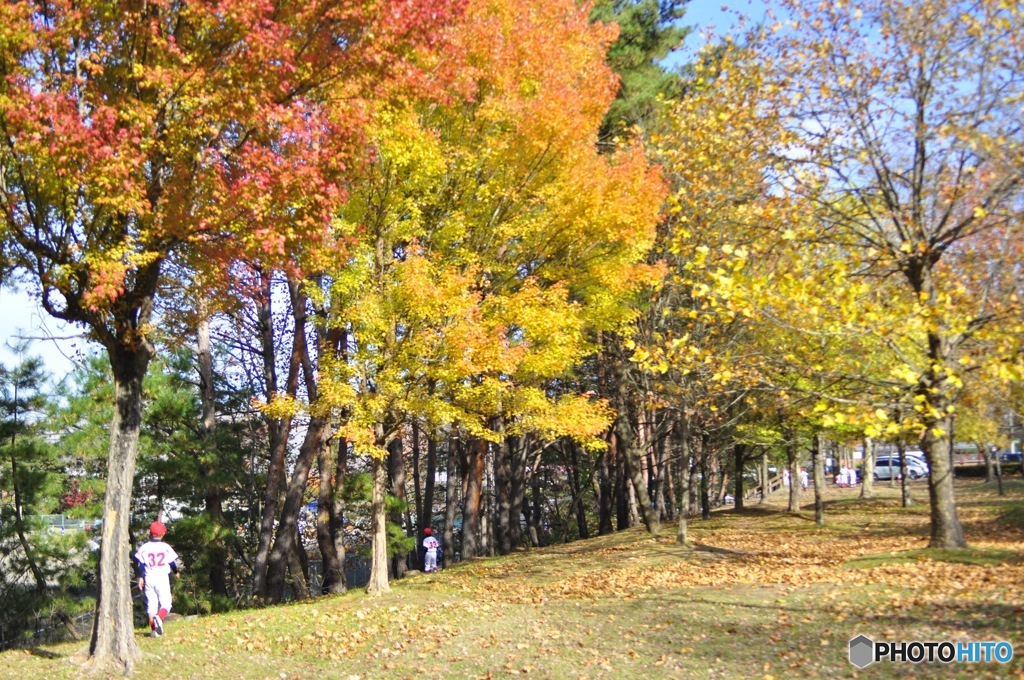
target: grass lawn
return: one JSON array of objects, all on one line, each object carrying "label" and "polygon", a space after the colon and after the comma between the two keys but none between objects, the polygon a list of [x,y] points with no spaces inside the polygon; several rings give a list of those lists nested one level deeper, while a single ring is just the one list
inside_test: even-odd
[{"label": "grass lawn", "polygon": [[[586,541],[460,564],[437,575],[416,576],[393,584],[392,593],[372,600],[359,591],[286,606],[168,622],[166,636],[154,640],[137,631],[144,656],[135,673],[144,678],[482,678],[524,675],[546,678],[1024,677],[1024,483],[1009,480],[1005,498],[977,480],[958,481],[961,517],[972,547],[966,551],[928,551],[928,510],[925,484],[915,485],[915,507],[900,508],[897,489],[879,486],[876,501],[860,501],[856,490],[830,489],[826,528],[815,527],[812,508],[795,515],[784,512],[782,495],[747,510],[717,512],[710,521],[690,520],[692,548],[675,546],[673,526],[657,539],[635,529]],[[859,671],[847,662],[847,641],[861,632],[877,640],[1007,640],[1017,652],[1010,664],[875,664]],[[84,642],[0,653],[0,678],[75,678],[80,670],[71,660]]]}]

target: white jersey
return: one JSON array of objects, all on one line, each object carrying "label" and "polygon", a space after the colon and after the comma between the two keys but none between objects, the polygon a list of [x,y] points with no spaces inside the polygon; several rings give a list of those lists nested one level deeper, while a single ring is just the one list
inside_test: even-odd
[{"label": "white jersey", "polygon": [[140,575],[148,582],[154,581],[167,582],[172,569],[171,565],[179,558],[171,547],[162,541],[153,539],[145,543],[137,550],[135,557],[140,569]]},{"label": "white jersey", "polygon": [[432,536],[427,536],[423,542],[423,546],[426,551],[435,551],[439,548],[440,544],[436,538]]}]

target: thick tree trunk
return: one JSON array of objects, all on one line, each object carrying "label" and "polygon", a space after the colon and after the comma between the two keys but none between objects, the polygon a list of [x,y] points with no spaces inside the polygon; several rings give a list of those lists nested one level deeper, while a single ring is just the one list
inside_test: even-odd
[{"label": "thick tree trunk", "polygon": [[819,526],[825,526],[825,519],[823,499],[823,495],[825,486],[824,463],[823,458],[824,448],[822,445],[822,435],[819,433],[813,436],[811,453],[812,457],[814,492],[815,516],[815,523]]},{"label": "thick tree trunk", "polygon": [[[371,502],[371,536],[372,546],[371,571],[366,591],[370,596],[377,596],[389,591],[387,542],[385,497],[388,479],[387,462],[383,456],[374,455],[371,464],[372,485]],[[377,438],[382,440],[382,435]]]},{"label": "thick tree trunk", "polygon": [[922,447],[927,457],[930,469],[929,482],[931,521],[931,535],[930,548],[962,548],[967,546],[962,526],[959,520],[954,496],[953,471],[950,456],[950,436],[951,423],[949,417],[932,422],[925,418],[925,433],[922,439]]},{"label": "thick tree trunk", "polygon": [[[348,443],[346,438],[339,436],[333,463],[333,472],[330,466],[331,461],[329,455],[322,462],[320,473],[322,479],[326,478],[330,480],[328,493],[320,493],[318,521],[326,506],[328,517],[328,537],[332,545],[327,548],[328,553],[324,554],[322,592],[334,594],[343,593],[348,589],[344,570],[346,557],[344,526],[344,492],[347,481]],[[342,364],[347,363],[348,337],[347,329],[341,328],[332,328],[326,331],[325,343]],[[319,311],[321,318],[326,319],[329,314],[322,307]]]},{"label": "thick tree trunk", "polygon": [[870,437],[866,437],[864,441],[864,470],[861,487],[860,498],[865,499],[873,499],[874,495],[873,491],[874,477],[876,441]]},{"label": "thick tree trunk", "polygon": [[743,477],[746,454],[746,445],[737,443],[734,447],[734,505],[737,510],[743,509],[744,505],[744,481]]},{"label": "thick tree trunk", "polygon": [[[953,422],[950,415],[954,410],[955,392],[951,372],[947,370],[953,351],[951,343],[937,327],[928,331],[928,367],[919,377],[916,394],[922,405],[921,422],[923,429],[921,444],[930,468],[929,485],[931,524],[930,546],[934,548],[961,548],[967,545],[956,507],[952,458],[952,442]],[[906,267],[904,271],[921,300],[929,304],[936,299],[936,292],[932,277],[934,264],[925,259],[913,260],[914,267]]]},{"label": "thick tree trunk", "polygon": [[152,354],[148,342],[134,348],[107,347],[113,371],[115,391],[115,409],[111,429],[101,540],[97,600],[89,651],[89,663],[94,670],[102,671],[112,667],[129,674],[142,655],[135,639],[131,595],[132,571],[130,563],[129,524],[134,477],[142,419],[143,403],[142,385]]},{"label": "thick tree trunk", "polygon": [[345,592],[343,566],[337,551],[332,524],[333,516],[332,510],[336,494],[334,475],[336,467],[334,449],[325,439],[317,455],[318,465],[319,485],[316,534],[322,561],[322,592],[326,593]]},{"label": "thick tree trunk", "polygon": [[794,442],[787,445],[787,462],[790,475],[789,498],[789,503],[788,508],[789,512],[799,512],[800,508],[799,501],[800,494],[799,459],[797,444]]},{"label": "thick tree trunk", "polygon": [[[403,451],[403,440],[399,437],[394,437],[388,445],[389,479],[390,487],[392,496],[397,500],[399,505],[405,502],[406,498],[405,481],[405,465]],[[407,570],[407,561],[408,553],[403,551],[396,551],[392,559],[392,573],[396,579],[403,578]],[[396,507],[391,516],[391,522],[396,528],[401,528],[403,524],[403,518],[401,509]]]},{"label": "thick tree trunk", "polygon": [[[305,438],[300,448],[295,467],[289,480],[287,492],[273,546],[268,561],[266,585],[266,600],[271,603],[277,603],[282,600],[284,593],[285,573],[291,552],[295,550],[298,537],[298,519],[303,503],[307,482],[314,457],[325,447],[330,436],[330,427],[323,418],[312,418],[308,426]],[[304,591],[308,591],[304,583],[295,587],[297,597]],[[297,574],[293,573],[293,584],[302,579],[302,571]]]},{"label": "thick tree trunk", "polygon": [[473,438],[467,444],[467,467],[466,471],[467,487],[463,515],[462,555],[464,559],[471,559],[482,555],[481,528],[481,520],[482,500],[486,451],[488,445],[487,441],[479,438]]},{"label": "thick tree trunk", "polygon": [[[504,437],[501,442],[496,448],[495,473],[496,515],[497,544],[498,552],[503,555],[509,554],[512,549],[512,457],[515,446],[511,438]],[[498,422],[499,431],[503,431],[503,422]]]},{"label": "thick tree trunk", "polygon": [[526,537],[523,531],[523,521],[527,516],[525,509],[526,473],[527,462],[533,440],[528,433],[517,438],[511,452],[512,456],[511,471],[511,504],[509,525],[511,532],[513,549],[523,547],[526,543]]},{"label": "thick tree trunk", "polygon": [[993,462],[993,458],[997,457],[994,452],[990,450],[987,446],[980,442],[975,442],[975,446],[984,456],[986,467],[986,483],[991,483],[995,481],[995,467]]},{"label": "thick tree trunk", "polygon": [[325,568],[324,591],[331,593],[343,593],[348,589],[344,570],[346,557],[346,550],[344,542],[344,491],[347,481],[348,441],[344,438],[339,438],[335,466],[335,473],[330,509],[330,521],[331,537],[334,544],[334,550],[337,557],[338,571],[331,573],[331,580],[327,578],[327,572]]}]

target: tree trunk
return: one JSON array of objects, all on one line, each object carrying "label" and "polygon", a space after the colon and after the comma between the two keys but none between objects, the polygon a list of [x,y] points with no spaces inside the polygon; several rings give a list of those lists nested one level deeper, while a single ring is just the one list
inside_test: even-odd
[{"label": "tree trunk", "polygon": [[[410,525],[410,529],[414,534],[417,540],[417,545],[422,539],[423,518],[424,514],[423,501],[421,490],[422,486],[420,442],[420,433],[418,425],[414,420],[411,425],[412,440],[411,445],[414,500],[414,507],[416,519],[416,525]],[[418,546],[414,551],[416,568],[422,571],[423,565]]]},{"label": "tree trunk", "polygon": [[766,452],[762,451],[760,468],[761,484],[761,490],[759,503],[761,504],[765,503],[769,492],[768,490],[769,482],[768,456]]},{"label": "tree trunk", "polygon": [[[496,511],[497,547],[500,554],[505,555],[510,553],[512,549],[512,458],[515,447],[510,437],[503,437],[501,442],[496,448],[495,475]],[[503,432],[503,423],[499,418],[498,431]]]},{"label": "tree trunk", "polygon": [[595,492],[598,504],[599,535],[608,535],[614,532],[613,519],[615,505],[614,484],[614,476],[611,471],[615,469],[613,458],[615,449],[613,441],[599,455],[597,474],[595,482]]},{"label": "tree trunk", "polygon": [[995,481],[995,471],[993,462],[993,458],[997,457],[994,452],[980,442],[974,442],[978,450],[984,455],[986,467],[986,483],[991,483]]},{"label": "tree trunk", "polygon": [[791,442],[787,447],[787,460],[789,471],[790,482],[789,491],[789,500],[788,511],[794,513],[799,512],[800,508],[799,501],[800,492],[799,471],[799,458],[797,446],[795,442]]},{"label": "tree trunk", "polygon": [[618,377],[616,433],[619,444],[619,452],[623,457],[627,473],[635,491],[645,525],[650,533],[657,535],[660,531],[660,518],[650,502],[647,486],[643,477],[641,463],[641,453],[638,449],[634,431],[630,417],[630,401],[628,387],[623,370]]},{"label": "tree trunk", "polygon": [[993,451],[992,455],[994,459],[994,464],[998,488],[998,496],[1004,496],[1003,477],[1002,478],[1001,462],[997,451]]},{"label": "tree trunk", "polygon": [[690,513],[694,513],[701,512],[700,493],[700,480],[702,467],[701,462],[702,455],[698,452],[696,459],[693,458],[693,450],[691,446],[691,460],[695,460],[691,465],[688,487],[689,491],[688,506]]},{"label": "tree trunk", "polygon": [[930,469],[929,482],[931,521],[931,533],[930,548],[963,548],[968,546],[959,520],[954,496],[953,475],[953,467],[951,463],[951,442],[948,434],[952,426],[951,419],[947,417],[932,422],[926,417],[922,447],[927,457]]},{"label": "tree trunk", "polygon": [[[403,451],[403,442],[401,438],[396,436],[389,443],[387,448],[389,453],[388,462],[389,481],[392,496],[397,500],[396,507],[391,516],[391,522],[396,528],[401,528],[403,524],[402,511],[400,507],[406,501],[405,478],[405,467]],[[392,558],[392,573],[396,579],[404,578],[407,568],[407,560],[408,554],[397,549]]]},{"label": "tree trunk", "polygon": [[482,552],[481,533],[481,520],[482,500],[486,451],[488,445],[487,441],[479,438],[473,438],[468,442],[466,459],[467,463],[466,475],[467,483],[463,514],[462,559],[469,559],[481,556]]},{"label": "tree trunk", "polygon": [[668,448],[665,436],[659,436],[653,447],[656,454],[653,465],[657,485],[654,499],[655,509],[661,521],[666,521],[671,519],[670,499],[672,483],[668,471]]},{"label": "tree trunk", "polygon": [[[14,521],[16,532],[27,562],[36,584],[36,592],[40,595],[44,595],[46,591],[46,583],[45,578],[36,560],[26,535],[22,509],[22,504],[19,480],[19,474],[15,449],[14,435],[12,435],[10,454],[14,503]],[[17,403],[17,384],[15,384],[15,403]]]},{"label": "tree trunk", "polygon": [[115,410],[111,426],[99,565],[97,601],[89,649],[89,663],[94,670],[116,668],[128,674],[142,655],[135,639],[130,587],[133,580],[130,559],[129,523],[131,508],[131,499],[142,419],[143,403],[142,385],[152,354],[150,346],[144,342],[131,349],[107,346],[113,372],[115,392]]},{"label": "tree trunk", "polygon": [[905,453],[905,446],[902,441],[898,441],[897,446],[900,464],[901,493],[902,507],[912,507],[913,501],[910,491],[908,468],[907,459]]},{"label": "tree trunk", "polygon": [[346,591],[347,585],[344,569],[346,558],[346,550],[344,542],[344,492],[347,480],[348,441],[344,438],[340,438],[338,443],[334,487],[331,509],[331,533],[334,544],[340,570],[337,575],[337,580],[333,580],[326,585],[327,591],[333,593],[341,593]]},{"label": "tree trunk", "polygon": [[685,414],[681,414],[678,418],[672,433],[675,448],[679,456],[679,495],[680,501],[677,513],[677,530],[676,543],[682,545],[688,545],[688,525],[690,485],[690,471],[691,457],[688,421]]},{"label": "tree trunk", "polygon": [[[288,441],[293,419],[289,416],[281,419],[268,422],[270,445],[270,456],[263,511],[253,569],[253,597],[258,601],[265,600],[266,594],[267,564],[274,536],[275,524],[285,472],[285,463]],[[264,275],[261,281],[261,296],[259,302],[259,324],[262,347],[262,357],[267,401],[277,395],[276,361],[272,309],[272,296],[269,276]],[[294,398],[297,392],[301,355],[305,346],[305,328],[296,328],[293,334],[293,343],[285,391],[289,397]]]},{"label": "tree trunk", "polygon": [[[346,438],[339,436],[333,463],[333,479],[330,484],[330,491],[325,504],[323,492],[320,499],[320,514],[327,505],[329,537],[332,547],[328,548],[329,556],[324,556],[323,571],[322,592],[334,594],[344,593],[347,589],[345,572],[346,550],[345,546],[344,517],[345,503],[344,494],[347,481],[348,442]],[[344,328],[336,327],[326,330],[326,345],[343,366],[347,363],[348,345],[348,331]],[[331,479],[330,455],[321,467],[321,479],[325,478]],[[329,316],[326,309],[319,308],[320,315],[324,320]]]},{"label": "tree trunk", "polygon": [[578,536],[581,540],[589,538],[589,533],[586,518],[585,506],[583,502],[583,485],[581,481],[579,466],[580,462],[576,443],[570,439],[564,444],[570,449],[570,463],[571,467],[569,480],[570,484],[570,489],[576,517]]},{"label": "tree trunk", "polygon": [[866,437],[864,443],[864,471],[860,495],[861,499],[873,499],[874,495],[873,491],[876,443],[874,439],[870,437]]},{"label": "tree trunk", "polygon": [[458,454],[457,450],[459,445],[458,440],[452,437],[449,442],[446,460],[445,517],[442,549],[454,559],[454,523],[457,506],[457,485],[458,473],[456,463]]},{"label": "tree trunk", "polygon": [[512,458],[511,469],[511,505],[509,522],[511,533],[513,549],[524,546],[527,540],[522,528],[524,518],[528,517],[525,511],[526,479],[526,469],[533,440],[528,433],[516,438],[515,445],[511,451]]},{"label": "tree trunk", "polygon": [[822,445],[822,435],[818,433],[813,436],[811,450],[813,469],[815,520],[816,525],[821,526],[825,526],[825,519],[823,499],[823,494],[825,486],[824,464],[823,459],[824,448]]},{"label": "tree trunk", "polygon": [[707,520],[711,517],[710,497],[711,471],[710,463],[709,438],[707,434],[703,433],[701,437],[701,447],[699,463],[700,467],[700,502],[702,519]]},{"label": "tree trunk", "polygon": [[[371,534],[372,546],[371,571],[366,591],[370,596],[377,596],[390,591],[388,579],[388,565],[385,497],[388,479],[387,462],[384,456],[374,454],[371,464],[372,483],[371,506]],[[378,442],[382,439],[382,427],[378,426]]]},{"label": "tree trunk", "polygon": [[532,509],[529,516],[529,524],[531,543],[534,547],[542,547],[545,543],[544,530],[542,524],[543,520],[540,478],[539,471],[539,467],[542,451],[538,451],[535,457],[530,472],[530,478]]},{"label": "tree trunk", "polygon": [[735,478],[734,483],[734,505],[735,509],[740,510],[744,508],[744,481],[743,477],[746,451],[746,446],[738,443],[734,447],[734,474]]},{"label": "tree trunk", "polygon": [[334,515],[332,511],[335,498],[338,492],[335,486],[334,474],[336,467],[332,445],[324,439],[317,456],[318,463],[319,485],[316,534],[322,561],[322,579],[321,590],[325,593],[345,592],[343,566],[337,551],[335,540],[333,523]]},{"label": "tree trunk", "polygon": [[672,447],[669,441],[669,435],[666,434],[663,438],[663,468],[662,475],[664,479],[666,502],[666,521],[671,521],[675,520],[678,507],[675,484]]},{"label": "tree trunk", "polygon": [[[262,596],[269,602],[280,602],[284,594],[285,575],[289,560],[298,540],[298,517],[302,507],[309,474],[314,459],[331,436],[330,422],[323,416],[311,417],[288,485],[280,520],[274,538],[273,547],[267,558],[266,579]],[[301,368],[309,402],[314,405],[318,399],[317,378],[311,362],[306,336],[308,313],[308,298],[298,281],[289,276],[288,285],[294,322],[294,339],[289,376],[289,390],[292,382],[292,373]],[[296,597],[308,596],[308,587],[305,581],[305,569],[296,573],[293,568],[293,580]],[[319,346],[324,350],[322,327],[317,332]],[[282,480],[284,457],[282,452]],[[294,380],[297,385],[297,375]]]},{"label": "tree trunk", "polygon": [[428,439],[427,446],[427,460],[426,475],[424,497],[424,518],[422,524],[423,528],[429,527],[432,522],[435,492],[437,461],[437,443],[433,436]]},{"label": "tree trunk", "polygon": [[[302,508],[309,474],[314,457],[325,447],[330,436],[330,427],[323,418],[312,418],[308,426],[305,438],[300,448],[295,467],[289,480],[287,492],[275,538],[268,560],[265,597],[269,603],[279,603],[284,596],[285,573],[291,552],[295,550],[298,538],[298,517]],[[303,582],[296,587],[296,597],[307,588]],[[293,583],[302,580],[302,572],[293,575]]]},{"label": "tree trunk", "polygon": [[[206,551],[209,569],[210,590],[217,596],[228,597],[225,565],[229,562],[223,534],[226,531],[220,489],[215,476],[218,471],[207,461],[201,461],[200,468],[207,486],[204,492],[205,509],[214,529],[213,537],[206,546]],[[205,300],[201,300],[199,312],[200,316],[197,326],[197,360],[199,376],[199,388],[203,414],[200,431],[200,436],[206,457],[215,453],[216,408],[210,322]]]}]

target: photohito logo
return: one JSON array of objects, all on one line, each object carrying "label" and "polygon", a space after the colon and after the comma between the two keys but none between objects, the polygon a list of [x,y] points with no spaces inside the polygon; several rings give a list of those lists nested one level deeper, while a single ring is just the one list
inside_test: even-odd
[{"label": "photohito logo", "polygon": [[922,663],[989,663],[994,662],[1007,663],[1013,659],[1013,645],[1004,641],[974,641],[970,642],[936,641],[912,641],[908,642],[874,641],[862,633],[849,641],[849,662],[860,669],[879,661]]}]

